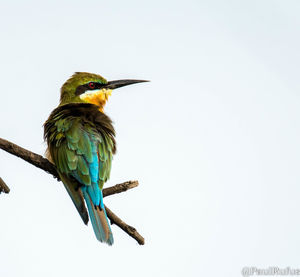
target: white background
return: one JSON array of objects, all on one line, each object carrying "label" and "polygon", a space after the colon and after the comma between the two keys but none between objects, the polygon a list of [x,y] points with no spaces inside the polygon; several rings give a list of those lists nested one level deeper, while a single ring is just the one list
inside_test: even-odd
[{"label": "white background", "polygon": [[50,175],[5,152],[0,151],[0,175],[11,188],[10,195],[0,195],[0,276],[73,276],[240,276],[243,266],[269,267],[299,267],[300,237],[300,172],[299,121],[300,1],[253,0],[249,1],[70,1],[6,1],[0,0],[0,78],[1,83],[0,136],[40,154],[45,152],[42,124],[58,103],[60,86],[74,71],[86,71],[101,74],[109,80],[126,78],[149,79],[151,83],[139,84],[116,90],[107,105],[106,112],[114,120],[117,133],[118,152],[114,159],[111,178],[106,186],[137,178],[141,186],[126,193],[105,198],[105,203],[126,222],[136,227],[147,241],[142,247],[116,226],[112,227],[115,239],[113,248],[100,244],[95,238],[91,227],[83,224],[61,183],[56,182]]}]

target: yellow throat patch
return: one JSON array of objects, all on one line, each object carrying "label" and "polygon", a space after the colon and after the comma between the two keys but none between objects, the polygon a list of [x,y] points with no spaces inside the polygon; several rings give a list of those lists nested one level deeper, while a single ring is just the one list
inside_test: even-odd
[{"label": "yellow throat patch", "polygon": [[112,90],[110,89],[102,89],[100,90],[89,90],[84,93],[80,95],[80,99],[81,99],[85,102],[96,105],[99,107],[99,111],[102,112],[103,112],[103,110],[107,100],[108,100],[109,96],[111,96]]}]

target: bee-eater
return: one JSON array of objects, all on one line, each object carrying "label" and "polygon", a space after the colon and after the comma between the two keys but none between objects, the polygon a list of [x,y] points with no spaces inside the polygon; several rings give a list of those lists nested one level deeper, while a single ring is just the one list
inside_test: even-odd
[{"label": "bee-eater", "polygon": [[[60,103],[58,107],[51,113],[44,125],[44,137],[47,143],[47,156],[50,161],[54,163],[61,179],[65,187],[85,224],[87,224],[90,217],[94,232],[99,241],[112,245],[113,243],[113,236],[108,220],[103,202],[102,190],[104,183],[108,180],[110,176],[112,157],[116,150],[115,131],[111,120],[104,112],[104,107],[113,89],[132,84],[146,82],[143,80],[124,80],[108,81],[101,76],[96,74],[81,72],[77,72],[67,80],[61,88]],[[85,202],[87,206],[86,210]]]}]

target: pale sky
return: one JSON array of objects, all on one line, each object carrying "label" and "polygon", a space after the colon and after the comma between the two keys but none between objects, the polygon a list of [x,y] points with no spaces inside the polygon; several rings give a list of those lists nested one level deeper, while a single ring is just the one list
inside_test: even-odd
[{"label": "pale sky", "polygon": [[105,203],[127,223],[134,226],[145,238],[146,244],[142,247],[116,226],[111,226],[116,243],[111,247],[98,243],[91,227],[83,224],[63,186],[46,173],[0,149],[0,175],[11,188],[11,194],[0,196],[1,225],[0,236],[0,276],[10,277],[95,276],[144,276],[148,277],[182,276],[229,277],[242,276],[241,271],[246,265],[264,269],[272,266],[297,268],[299,264],[300,232],[300,133],[299,122],[300,8],[300,1],[253,0],[249,1],[200,1],[6,1],[0,0],[0,69],[1,83],[0,136],[39,154],[44,154],[43,123],[59,102],[59,90],[64,81],[77,70],[101,74],[109,80],[120,79],[149,79],[150,83],[140,84],[116,90],[107,105],[106,112],[113,119],[117,134],[118,151],[113,161],[111,178],[106,186],[129,180],[139,180],[140,186],[128,192],[105,198]]}]

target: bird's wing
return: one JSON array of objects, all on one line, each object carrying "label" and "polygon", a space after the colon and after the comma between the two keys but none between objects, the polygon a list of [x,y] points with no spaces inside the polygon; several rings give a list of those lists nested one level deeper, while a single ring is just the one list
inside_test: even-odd
[{"label": "bird's wing", "polygon": [[73,118],[72,120],[64,119],[57,120],[55,124],[56,128],[55,139],[52,138],[49,150],[53,160],[57,167],[61,175],[66,188],[83,220],[86,223],[87,214],[80,188],[78,191],[78,183],[87,187],[94,204],[99,202],[99,193],[96,192],[102,188],[104,183],[109,178],[110,172],[113,148],[112,141],[106,136],[97,131],[93,124],[83,124],[80,118]]},{"label": "bird's wing", "polygon": [[79,188],[81,185],[72,174],[73,172],[81,176],[81,178],[86,184],[90,183],[89,172],[88,167],[83,155],[77,149],[81,148],[86,150],[86,155],[89,159],[89,144],[82,139],[80,135],[80,130],[76,131],[76,125],[79,123],[72,120],[64,119],[60,119],[49,123],[49,128],[51,128],[49,137],[48,148],[52,159],[58,170],[60,177],[63,182],[65,187],[85,224],[88,224],[88,214],[82,194]]}]

